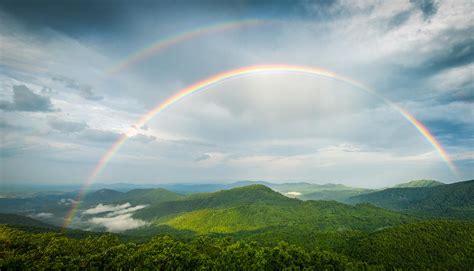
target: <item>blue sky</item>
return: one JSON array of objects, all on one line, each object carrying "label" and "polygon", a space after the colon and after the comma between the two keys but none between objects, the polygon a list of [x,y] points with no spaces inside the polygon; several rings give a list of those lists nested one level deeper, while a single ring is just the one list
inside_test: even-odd
[{"label": "blue sky", "polygon": [[[0,113],[2,183],[28,183],[80,184],[87,178],[101,157],[119,136],[142,115],[158,103],[187,85],[222,71],[249,65],[276,63],[322,67],[362,82],[407,110],[424,123],[444,147],[459,170],[460,177],[454,175],[427,140],[400,115],[385,104],[352,87],[332,80],[287,74],[257,75],[223,83],[183,100],[149,122],[147,126],[138,128],[97,179],[101,182],[160,183],[181,182],[226,182],[240,180],[331,182],[357,186],[379,187],[413,179],[426,178],[449,182],[473,178],[474,114],[473,65],[474,57],[474,6],[471,1],[224,1],[136,1],[133,5],[128,1],[4,1],[0,4],[1,72]],[[197,37],[171,47],[111,77],[106,71],[140,49],[166,37],[210,25],[259,18],[267,23]]]}]

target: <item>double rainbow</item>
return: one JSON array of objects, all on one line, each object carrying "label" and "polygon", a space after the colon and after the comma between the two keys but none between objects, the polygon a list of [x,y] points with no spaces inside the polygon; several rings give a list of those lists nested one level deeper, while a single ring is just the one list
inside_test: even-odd
[{"label": "double rainbow", "polygon": [[[457,169],[450,159],[447,153],[436,139],[425,126],[407,111],[363,84],[354,80],[324,69],[313,67],[282,64],[272,64],[270,65],[264,65],[248,66],[223,72],[217,74],[195,83],[179,91],[164,101],[159,103],[151,110],[142,116],[132,127],[141,127],[144,125],[156,115],[169,107],[192,94],[205,90],[212,86],[222,82],[246,76],[267,73],[291,73],[322,77],[339,81],[353,86],[381,100],[403,116],[409,122],[421,133],[434,148],[445,162],[454,174],[458,176]],[[79,206],[81,200],[86,190],[96,179],[113,156],[128,139],[127,135],[133,133],[135,128],[131,128],[127,132],[123,133],[120,137],[103,156],[82,187],[77,197],[64,221],[64,229],[68,226]]]},{"label": "double rainbow", "polygon": [[111,67],[106,73],[108,75],[112,75],[121,72],[142,61],[149,58],[151,56],[159,53],[164,50],[176,45],[190,40],[202,36],[220,33],[235,30],[242,28],[257,26],[265,23],[269,21],[254,19],[248,19],[245,20],[221,23],[207,26],[195,29],[166,37],[155,42],[150,45],[139,50],[135,53],[130,55],[125,59]]}]

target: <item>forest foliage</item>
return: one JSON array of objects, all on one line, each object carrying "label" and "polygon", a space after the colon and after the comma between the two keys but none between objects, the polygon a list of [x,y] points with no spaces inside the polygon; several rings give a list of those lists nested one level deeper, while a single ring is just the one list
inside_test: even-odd
[{"label": "forest foliage", "polygon": [[[339,240],[338,246],[332,249],[315,246],[305,247],[285,242],[267,243],[257,237],[240,239],[229,237],[203,235],[186,240],[164,235],[159,235],[146,242],[121,240],[118,236],[107,234],[77,239],[70,238],[60,233],[28,233],[4,225],[0,227],[0,269],[35,270],[51,269],[56,270],[101,270],[105,269],[124,270],[132,269],[143,270],[311,270],[425,270],[429,269],[444,270],[469,270],[474,264],[474,223],[438,220],[407,224],[369,233],[358,232],[351,235],[341,236],[335,231],[314,235],[317,239]],[[276,242],[280,235],[274,234],[272,239]],[[293,236],[298,237],[298,233],[293,231]]]}]

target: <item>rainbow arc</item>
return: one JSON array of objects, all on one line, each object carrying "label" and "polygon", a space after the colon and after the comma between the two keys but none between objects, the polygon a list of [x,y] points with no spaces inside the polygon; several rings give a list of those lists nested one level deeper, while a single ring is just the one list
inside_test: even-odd
[{"label": "rainbow arc", "polygon": [[[423,124],[407,111],[398,105],[361,83],[352,79],[322,68],[282,64],[270,64],[268,65],[262,65],[248,66],[219,73],[190,85],[182,89],[162,102],[160,102],[153,108],[137,120],[131,127],[141,127],[158,114],[183,99],[193,94],[195,94],[217,84],[242,77],[265,73],[286,73],[301,74],[326,78],[339,81],[348,84],[377,98],[392,108],[416,128],[423,137],[431,144],[453,173],[457,176],[459,175],[455,166],[451,160],[448,154],[437,140]],[[87,188],[95,181],[99,174],[103,171],[107,164],[114,155],[127,140],[129,134],[133,134],[135,128],[130,128],[130,130],[122,134],[119,138],[102,157],[82,187],[75,202],[72,206],[64,222],[64,227],[68,226],[79,206],[81,200],[84,195]]]}]

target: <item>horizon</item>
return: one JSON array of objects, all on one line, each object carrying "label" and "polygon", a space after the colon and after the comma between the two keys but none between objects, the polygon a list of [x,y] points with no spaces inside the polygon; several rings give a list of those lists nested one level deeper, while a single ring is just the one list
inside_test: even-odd
[{"label": "horizon", "polygon": [[[128,187],[125,190],[141,189],[149,189],[162,188],[166,189],[175,186],[190,186],[223,185],[222,189],[230,189],[228,185],[243,183],[249,183],[248,185],[265,183],[263,185],[267,184],[274,185],[299,184],[304,184],[321,186],[330,185],[341,185],[350,188],[373,189],[378,190],[396,187],[397,185],[420,181],[432,181],[441,183],[446,185],[465,182],[473,181],[473,179],[469,179],[453,182],[446,182],[438,180],[426,179],[417,179],[415,180],[407,180],[398,182],[384,186],[353,186],[347,185],[341,182],[329,182],[291,181],[276,182],[269,180],[239,180],[220,182],[179,182],[157,183],[136,183],[118,182],[106,183],[96,182],[85,189],[86,193],[88,193],[104,189],[109,189],[113,190],[120,186]],[[47,189],[57,189],[57,191],[63,191],[60,189],[74,189],[70,192],[78,192],[82,190],[84,183],[77,183],[62,184],[48,183],[35,184],[31,183],[23,184],[3,183],[2,188],[5,194],[11,193],[28,192],[34,192],[39,189],[44,192],[56,191]]]}]

